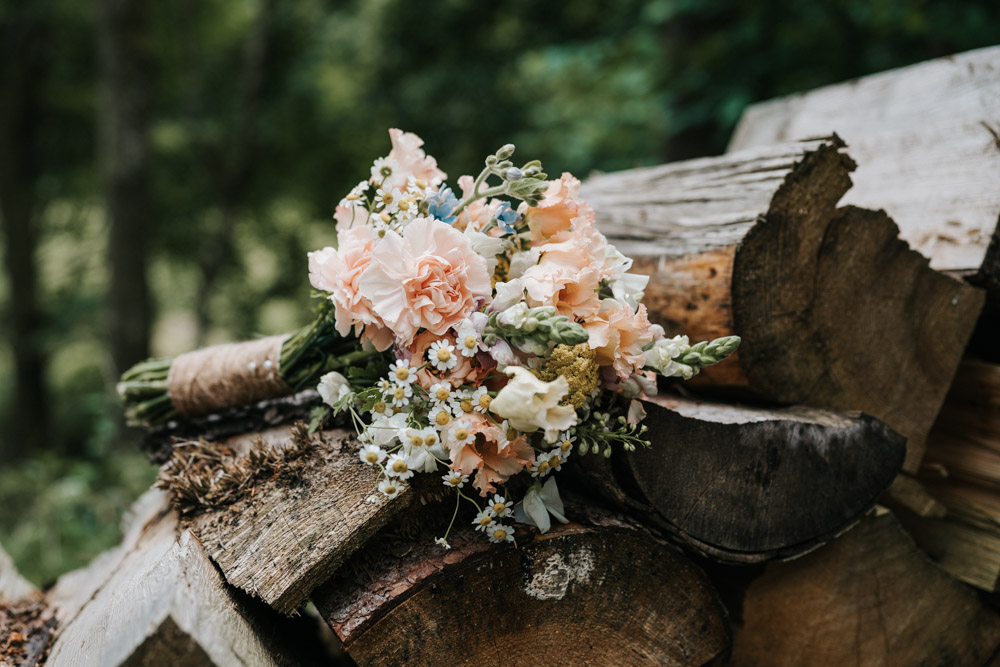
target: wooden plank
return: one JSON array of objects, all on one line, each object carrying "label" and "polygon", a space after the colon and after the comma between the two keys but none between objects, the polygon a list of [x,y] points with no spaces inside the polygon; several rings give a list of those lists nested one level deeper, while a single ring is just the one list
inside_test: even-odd
[{"label": "wooden plank", "polygon": [[836,137],[793,144],[753,148],[723,156],[596,176],[582,186],[581,195],[594,206],[600,228],[619,249],[635,259],[634,270],[651,276],[644,298],[652,320],[663,325],[669,334],[684,333],[697,340],[735,333],[744,339],[737,355],[691,380],[698,389],[839,410],[861,410],[882,420],[908,439],[907,471],[917,472],[925,441],[983,305],[984,293],[930,268],[926,259],[899,240],[897,227],[885,214],[836,204],[850,186],[853,163]]},{"label": "wooden plank", "polygon": [[[989,250],[1000,216],[1000,47],[988,47],[753,105],[745,111],[729,145],[730,152],[837,132],[844,139],[858,164],[854,185],[842,203],[887,211],[900,227],[900,237],[929,258],[933,269],[977,274],[990,262],[995,269],[982,277],[1000,281],[1000,246]],[[1000,282],[990,287],[1000,289]]]},{"label": "wooden plank", "polygon": [[[254,486],[252,493],[229,505],[195,511],[189,526],[230,583],[259,598],[280,612],[290,615],[304,604],[312,590],[328,578],[340,563],[394,516],[405,510],[417,498],[409,484],[394,500],[379,496],[375,502],[368,502],[375,490],[377,471],[361,463],[357,454],[359,446],[355,438],[343,431],[329,431],[311,437],[302,460],[275,471],[274,478]],[[294,439],[295,427],[282,426],[228,440],[223,446],[246,453],[263,448],[288,446]]]}]

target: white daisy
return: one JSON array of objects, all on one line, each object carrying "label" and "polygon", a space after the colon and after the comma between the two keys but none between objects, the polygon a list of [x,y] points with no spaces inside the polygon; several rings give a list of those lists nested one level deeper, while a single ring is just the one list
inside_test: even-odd
[{"label": "white daisy", "polygon": [[441,429],[449,428],[453,421],[453,412],[449,407],[442,405],[433,407],[429,414],[429,419],[431,424]]},{"label": "white daisy", "polygon": [[473,408],[477,412],[483,413],[487,412],[492,401],[492,398],[485,386],[481,386],[474,392],[473,392],[470,398]]},{"label": "white daisy", "polygon": [[406,458],[398,454],[392,454],[389,458],[386,464],[386,475],[396,477],[400,480],[405,480],[413,476],[414,472],[411,468],[409,463]]},{"label": "white daisy", "polygon": [[395,384],[412,384],[416,379],[416,372],[410,368],[409,362],[398,358],[394,363],[390,364],[390,377]]},{"label": "white daisy", "polygon": [[494,522],[495,517],[491,510],[489,507],[478,513],[472,524],[477,531],[486,531],[488,526]]},{"label": "white daisy", "polygon": [[460,389],[455,392],[455,396],[457,400],[459,408],[456,414],[469,413],[474,411],[475,409],[472,396],[474,395],[471,391],[464,389]]},{"label": "white daisy", "polygon": [[549,458],[548,463],[550,471],[558,471],[561,469],[561,465],[566,461],[566,457],[562,456],[560,450],[552,450],[548,452]]},{"label": "white daisy", "polygon": [[384,461],[387,455],[383,449],[373,444],[367,444],[359,451],[359,456],[362,462],[371,465],[379,464]]},{"label": "white daisy", "polygon": [[504,496],[497,494],[496,493],[487,506],[487,509],[492,512],[494,517],[501,518],[509,516],[512,512],[512,504],[507,502]]},{"label": "white daisy", "polygon": [[427,352],[427,357],[430,364],[439,371],[446,371],[455,367],[458,362],[454,346],[445,340],[440,340],[431,344],[430,348]]},{"label": "white daisy", "polygon": [[426,427],[420,431],[423,438],[425,448],[429,450],[439,445],[441,441],[437,430],[432,427]]},{"label": "white daisy", "polygon": [[399,201],[404,197],[398,188],[377,188],[374,200],[376,207],[381,206],[383,213],[392,214],[396,213],[399,209]]},{"label": "white daisy", "polygon": [[466,423],[460,421],[456,421],[453,428],[449,429],[447,434],[450,442],[459,445],[464,445],[469,444],[473,441],[475,436]]},{"label": "white daisy", "polygon": [[399,168],[398,162],[394,160],[390,162],[387,158],[383,157],[375,160],[371,168],[371,173],[372,181],[376,183],[381,183],[386,179],[393,175]]},{"label": "white daisy", "polygon": [[445,538],[441,537],[442,538],[437,538],[435,539],[435,543],[441,546],[446,550],[451,548],[449,544],[446,540]]},{"label": "white daisy", "polygon": [[408,404],[413,392],[412,387],[410,383],[396,385],[386,397],[394,408],[403,408]]},{"label": "white daisy", "polygon": [[471,357],[475,355],[479,347],[479,335],[471,322],[465,321],[457,332],[456,344],[461,354],[466,357]]},{"label": "white daisy", "polygon": [[572,452],[576,441],[576,437],[563,433],[557,443],[561,456],[565,460]]},{"label": "white daisy", "polygon": [[378,381],[377,386],[382,394],[388,393],[393,386],[393,384],[388,378],[383,378]]},{"label": "white daisy", "polygon": [[384,400],[379,400],[372,406],[371,413],[372,418],[375,419],[383,416],[388,417],[393,415],[394,411],[390,405]]},{"label": "white daisy", "polygon": [[418,205],[416,200],[413,196],[402,195],[397,203],[396,218],[398,222],[403,223],[408,222],[418,216]]},{"label": "white daisy", "polygon": [[458,471],[450,471],[441,477],[446,487],[462,488],[468,480],[468,475],[464,475]]},{"label": "white daisy", "polygon": [[532,477],[545,477],[551,470],[549,460],[554,451],[536,454],[536,459],[530,470]]},{"label": "white daisy", "polygon": [[403,487],[400,483],[391,479],[387,478],[378,483],[378,490],[389,498],[394,498],[402,491]]},{"label": "white daisy", "polygon": [[509,444],[517,439],[522,434],[509,424],[509,421],[505,419],[500,425],[500,440],[498,444],[500,450],[504,450]]},{"label": "white daisy", "polygon": [[446,381],[442,381],[432,385],[428,391],[428,395],[434,406],[448,407],[453,410],[457,407],[457,402],[455,398],[454,392],[450,384]]},{"label": "white daisy", "polygon": [[410,448],[423,448],[425,444],[425,434],[423,429],[408,428],[400,435],[401,442],[406,446]]},{"label": "white daisy", "polygon": [[514,538],[513,535],[513,531],[510,527],[495,521],[488,525],[485,531],[492,543],[512,542]]}]

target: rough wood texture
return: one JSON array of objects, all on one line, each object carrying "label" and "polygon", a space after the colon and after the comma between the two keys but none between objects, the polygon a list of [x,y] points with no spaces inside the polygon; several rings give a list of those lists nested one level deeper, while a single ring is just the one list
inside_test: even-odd
[{"label": "rough wood texture", "polygon": [[[176,512],[156,512],[150,521],[137,529],[137,540],[109,566],[105,558],[89,576],[100,580],[85,601],[61,629],[46,664],[55,667],[66,665],[74,667],[128,665],[269,665],[296,664],[292,656],[269,632],[261,629],[267,620],[261,609],[251,608],[247,599],[228,587],[198,541],[188,530],[179,532]],[[67,599],[80,600],[79,588]]]},{"label": "rough wood texture", "polygon": [[[733,151],[836,133],[845,139],[858,166],[855,187],[845,196],[845,203],[876,209],[883,208],[899,223],[901,237],[929,259],[933,269],[977,273],[987,264],[988,248],[1000,216],[1000,146],[1000,47],[991,47],[878,74],[808,92],[753,105],[745,111],[728,147]],[[1000,265],[1000,248],[995,248],[991,262]]]},{"label": "rough wood texture", "polygon": [[[296,473],[292,484],[263,484],[255,489],[253,495],[226,507],[203,512],[191,520],[190,527],[230,583],[261,599],[280,612],[290,614],[303,604],[312,590],[328,578],[340,563],[387,522],[412,503],[416,495],[409,486],[394,499],[379,498],[375,503],[366,501],[375,488],[378,471],[361,463],[357,455],[358,443],[344,431],[331,431],[314,436],[315,453],[310,455],[309,464]],[[282,426],[258,434],[272,447],[291,439],[291,427]],[[238,449],[252,446],[256,434],[230,440],[226,444]]]},{"label": "rough wood texture", "polygon": [[615,452],[611,459],[591,455],[575,457],[573,470],[585,486],[665,527],[687,546],[721,561],[750,563],[802,554],[849,527],[870,509],[898,472],[906,449],[902,438],[879,421],[865,415],[848,415],[802,407],[763,409],[661,396],[646,404],[648,435],[654,446],[628,454]]},{"label": "rough wood texture", "polygon": [[652,275],[645,299],[651,318],[672,332],[687,333],[697,340],[735,332],[744,339],[737,355],[693,380],[695,386],[727,389],[785,403],[819,406],[837,410],[861,410],[884,421],[908,439],[907,470],[916,471],[926,437],[982,308],[982,292],[928,267],[928,261],[897,238],[897,226],[885,214],[852,207],[836,209],[836,203],[852,184],[848,173],[855,167],[837,138],[740,151],[719,157],[598,176],[588,181],[581,192],[594,206],[602,230],[622,251],[636,259],[635,269]]},{"label": "rough wood texture", "polygon": [[798,560],[768,565],[762,575],[748,586],[742,605],[742,626],[735,629],[732,665],[774,667],[808,665],[947,665],[954,667],[983,665],[994,655],[1000,642],[1000,616],[984,606],[973,592],[944,574],[920,552],[889,512],[868,518],[832,543]]},{"label": "rough wood texture", "polygon": [[318,609],[345,643],[348,653],[362,665],[702,665],[726,652],[730,641],[722,607],[701,574],[687,559],[646,532],[612,515],[570,508],[571,524],[555,527],[544,536],[527,530],[519,532],[516,544],[491,545],[482,534],[462,526],[449,537],[453,549],[445,551],[433,543],[433,531],[405,541],[376,540],[313,597]]}]

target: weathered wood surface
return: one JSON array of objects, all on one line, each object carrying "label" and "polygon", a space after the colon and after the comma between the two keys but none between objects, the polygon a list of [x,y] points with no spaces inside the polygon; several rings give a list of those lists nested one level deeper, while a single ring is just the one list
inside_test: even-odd
[{"label": "weathered wood surface", "polygon": [[749,106],[728,145],[730,152],[836,133],[845,139],[858,166],[854,186],[846,195],[843,203],[887,211],[899,225],[901,237],[929,259],[934,269],[976,274],[992,263],[992,287],[1000,290],[1000,245],[988,250],[1000,217],[1000,119],[1000,47],[988,47]]},{"label": "weathered wood surface", "polygon": [[[133,524],[133,531],[118,549],[57,585],[52,597],[53,604],[66,604],[58,636],[46,664],[55,667],[66,665],[71,667],[130,665],[272,665],[297,664],[291,653],[283,647],[260,609],[228,586],[195,537],[188,531],[178,529],[177,513],[167,510],[164,495],[159,494],[160,508],[146,515],[148,520]],[[145,500],[157,500],[155,494]]]},{"label": "weathered wood surface", "polygon": [[[259,598],[280,612],[290,614],[304,604],[312,590],[328,578],[341,562],[393,517],[406,509],[417,497],[409,484],[394,500],[378,495],[376,503],[368,501],[376,486],[377,470],[359,461],[357,440],[343,431],[328,431],[312,436],[314,450],[296,471],[275,471],[275,480],[255,486],[252,495],[227,506],[200,512],[190,520],[190,527],[230,583]],[[258,434],[237,437],[227,441],[225,445],[245,451],[254,446],[282,446],[291,441],[293,427],[283,426],[261,432],[264,443],[254,444]]]},{"label": "weathered wood surface", "polygon": [[33,667],[43,663],[55,629],[56,621],[41,591],[19,574],[12,559],[0,545],[0,667]]},{"label": "weathered wood surface", "polygon": [[349,654],[361,665],[703,665],[725,653],[729,645],[729,632],[722,607],[703,575],[680,553],[639,528],[615,516],[569,507],[570,525],[557,525],[544,536],[530,530],[518,531],[517,544],[494,544],[462,523],[449,538],[452,548],[446,551],[433,543],[434,531],[393,539],[387,535],[375,540],[346,565],[337,576],[313,595],[317,607],[343,641]]},{"label": "weathered wood surface", "polygon": [[889,512],[871,516],[827,546],[797,560],[771,564],[746,589],[740,614],[743,622],[735,626],[732,665],[746,666],[855,665],[902,666],[917,665],[980,666],[994,656],[1000,643],[1000,616],[984,605],[973,592],[941,571],[918,549]]},{"label": "weathered wood surface", "polygon": [[584,486],[666,528],[686,546],[718,560],[747,563],[797,556],[810,550],[849,527],[871,508],[899,471],[906,448],[903,439],[884,424],[866,415],[850,415],[803,407],[765,409],[661,396],[646,402],[648,435],[654,446],[631,453],[615,452],[610,459],[591,455],[575,457],[573,471]]},{"label": "weathered wood surface", "polygon": [[598,176],[587,181],[580,192],[596,209],[601,230],[624,252],[635,259],[635,270],[652,276],[644,298],[652,318],[670,331],[701,339],[734,333],[744,338],[737,355],[693,379],[694,386],[747,393],[770,400],[842,410],[860,410],[881,419],[908,439],[907,471],[917,470],[925,440],[983,305],[983,293],[928,266],[927,260],[898,239],[898,228],[885,214],[852,207],[836,208],[837,202],[850,187],[853,163],[837,139],[751,149],[718,157]]}]

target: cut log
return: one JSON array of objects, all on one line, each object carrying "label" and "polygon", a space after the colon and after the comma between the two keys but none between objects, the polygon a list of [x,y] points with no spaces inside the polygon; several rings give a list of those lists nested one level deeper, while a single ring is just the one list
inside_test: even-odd
[{"label": "cut log", "polygon": [[266,608],[258,608],[236,590],[228,588],[195,537],[188,531],[179,532],[176,512],[155,512],[150,521],[137,528],[135,542],[72,577],[72,581],[63,585],[64,596],[54,598],[80,602],[82,585],[89,579],[90,597],[82,602],[61,629],[46,664],[52,667],[68,666],[163,665],[268,665],[297,664],[292,653],[282,645],[273,625],[266,622]]},{"label": "cut log", "polygon": [[517,544],[490,544],[484,535],[464,526],[452,531],[449,551],[433,543],[433,532],[397,539],[385,535],[373,541],[312,597],[321,614],[344,641],[348,653],[361,665],[478,665],[489,664],[530,665],[703,665],[725,653],[730,642],[722,606],[702,575],[682,554],[619,517],[568,507],[572,524],[556,526],[544,536],[528,530],[518,532]]},{"label": "cut log", "polygon": [[898,228],[886,214],[852,207],[836,209],[836,203],[852,184],[848,173],[855,167],[837,138],[742,151],[723,156],[598,176],[587,181],[580,193],[595,207],[601,229],[620,250],[634,258],[636,271],[651,275],[645,299],[651,318],[672,333],[686,333],[696,340],[737,333],[744,339],[736,356],[692,380],[694,386],[735,391],[778,402],[866,412],[882,420],[908,439],[907,470],[916,472],[926,438],[982,307],[983,293],[928,266],[927,260],[898,239]]},{"label": "cut log", "polygon": [[735,628],[732,665],[774,667],[808,665],[946,665],[953,667],[984,665],[1000,647],[1000,616],[983,605],[974,593],[942,572],[917,548],[889,511],[871,516],[832,543],[798,560],[767,565],[763,574],[747,587],[742,604],[742,625]]},{"label": "cut log", "polygon": [[408,508],[418,495],[408,486],[393,500],[379,496],[376,502],[369,502],[376,485],[378,471],[359,462],[357,440],[343,431],[330,431],[308,437],[301,428],[285,426],[231,439],[218,446],[248,453],[253,449],[287,446],[304,437],[309,439],[301,459],[276,469],[272,479],[266,479],[236,501],[223,506],[193,511],[188,524],[229,582],[285,614],[291,614],[305,603],[311,591],[332,575],[335,569],[391,518]]},{"label": "cut log", "polygon": [[720,561],[749,563],[796,556],[812,549],[849,527],[874,505],[880,494],[889,486],[901,466],[905,450],[904,440],[881,422],[865,415],[850,415],[803,407],[761,409],[662,396],[645,403],[651,447],[628,454],[615,452],[610,459],[594,455],[575,456],[573,470],[584,486],[666,528],[688,547]]},{"label": "cut log", "polygon": [[56,621],[41,592],[18,573],[11,557],[0,546],[0,666],[35,667],[43,662],[54,633]]}]

